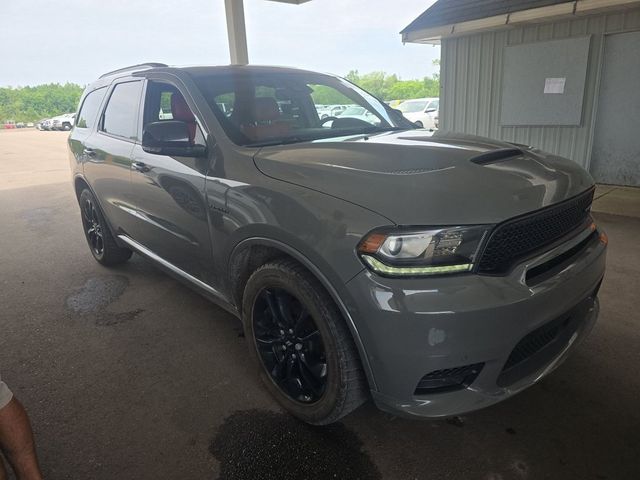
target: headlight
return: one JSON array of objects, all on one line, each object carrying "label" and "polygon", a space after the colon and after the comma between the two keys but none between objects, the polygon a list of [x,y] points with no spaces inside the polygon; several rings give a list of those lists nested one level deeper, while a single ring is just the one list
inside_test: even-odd
[{"label": "headlight", "polygon": [[390,276],[419,276],[467,272],[472,271],[478,253],[484,239],[492,227],[484,225],[482,226],[448,227],[406,231],[374,231],[367,235],[358,246],[358,251],[365,264],[374,271],[380,274]]}]

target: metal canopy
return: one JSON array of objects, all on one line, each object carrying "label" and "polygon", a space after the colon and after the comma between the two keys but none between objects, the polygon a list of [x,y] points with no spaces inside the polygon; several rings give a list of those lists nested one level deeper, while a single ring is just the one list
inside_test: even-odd
[{"label": "metal canopy", "polygon": [[[225,0],[225,7],[231,64],[238,65],[245,65],[249,63],[245,24],[245,20],[243,0]],[[273,2],[293,4],[298,5],[307,2],[311,0],[267,0]]]}]

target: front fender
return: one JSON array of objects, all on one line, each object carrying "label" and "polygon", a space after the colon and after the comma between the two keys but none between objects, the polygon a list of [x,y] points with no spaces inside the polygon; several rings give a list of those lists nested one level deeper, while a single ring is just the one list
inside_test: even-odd
[{"label": "front fender", "polygon": [[[360,357],[371,390],[377,390],[376,384],[367,353],[351,311],[355,310],[355,304],[334,270],[321,257],[314,255],[315,261],[310,258],[299,250],[287,243],[271,238],[259,236],[246,238],[237,244],[229,258],[228,272],[234,272],[235,268],[233,266],[237,259],[245,252],[252,247],[259,246],[267,247],[278,250],[293,258],[310,271],[322,284],[335,302],[343,316],[358,350]],[[228,281],[233,282],[232,277]]]}]

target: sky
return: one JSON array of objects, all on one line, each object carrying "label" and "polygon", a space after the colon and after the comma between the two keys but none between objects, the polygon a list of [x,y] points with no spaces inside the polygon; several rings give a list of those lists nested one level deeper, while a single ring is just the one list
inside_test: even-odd
[{"label": "sky", "polygon": [[[87,84],[106,71],[148,61],[162,62],[170,65],[229,64],[229,53],[223,0],[65,0],[56,2],[49,0],[2,0],[0,11],[0,86],[23,86],[54,82]],[[378,71],[397,74],[403,79],[420,78],[438,72],[431,62],[440,56],[439,46],[402,44],[399,31],[432,4],[435,0],[316,0],[300,5],[292,5],[263,0],[244,0],[250,63],[290,66],[344,75],[353,69],[363,73]]]}]

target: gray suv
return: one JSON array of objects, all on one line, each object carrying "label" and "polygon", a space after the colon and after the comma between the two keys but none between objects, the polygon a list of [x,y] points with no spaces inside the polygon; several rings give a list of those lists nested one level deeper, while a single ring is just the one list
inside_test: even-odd
[{"label": "gray suv", "polygon": [[[447,416],[486,407],[525,389],[554,369],[592,328],[598,313],[597,293],[605,270],[606,236],[589,215],[595,186],[590,176],[574,162],[527,147],[481,138],[419,129],[381,101],[347,81],[334,76],[287,68],[244,66],[174,68],[159,64],[144,64],[105,74],[85,90],[68,143],[75,191],[88,244],[95,259],[105,266],[120,264],[137,252],[241,319],[250,351],[268,390],[290,413],[313,425],[334,422],[370,398],[383,410],[414,417]],[[367,113],[358,117],[318,117],[316,105],[354,105]]]}]

